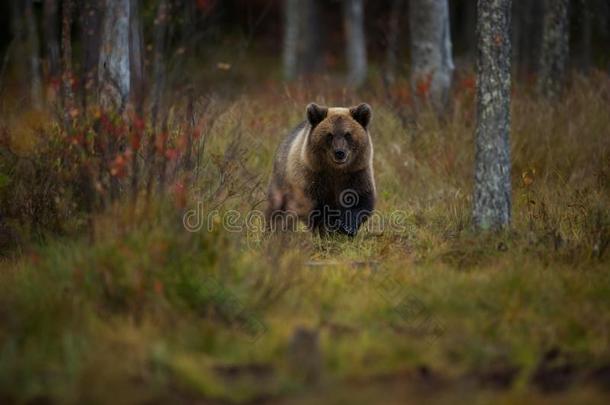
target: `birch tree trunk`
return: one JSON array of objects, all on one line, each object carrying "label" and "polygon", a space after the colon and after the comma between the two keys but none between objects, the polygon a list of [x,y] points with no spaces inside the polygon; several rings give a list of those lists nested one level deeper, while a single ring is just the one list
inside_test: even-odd
[{"label": "birch tree trunk", "polygon": [[130,40],[131,0],[106,0],[101,35],[101,46],[98,70],[99,90],[99,101],[102,108],[107,109],[115,109],[122,113],[129,99],[131,88]]},{"label": "birch tree trunk", "polygon": [[540,67],[540,72],[538,82],[538,90],[545,97],[551,99],[556,99],[560,97],[564,89],[566,78],[569,53],[569,27],[568,10],[569,0],[546,0],[545,6],[543,30],[543,38]]},{"label": "birch tree trunk", "polygon": [[344,20],[346,40],[348,70],[348,85],[355,87],[360,87],[366,79],[367,71],[367,59],[366,42],[364,26],[364,7],[363,0],[344,0],[343,5]]},{"label": "birch tree trunk", "polygon": [[477,5],[478,16],[477,25],[478,54],[477,61],[477,125],[475,135],[475,170],[473,208],[473,223],[478,230],[497,230],[508,226],[511,218],[511,190],[510,173],[511,169],[509,136],[510,130],[511,69],[510,65],[511,51],[510,23],[511,15],[511,0],[478,0]]},{"label": "birch tree trunk", "polygon": [[449,92],[451,86],[454,67],[452,53],[452,46],[449,22],[449,9],[447,0],[411,0],[410,5],[411,56],[412,62],[411,82],[414,93],[418,96],[420,102],[429,102],[438,113],[442,114],[447,107]]}]

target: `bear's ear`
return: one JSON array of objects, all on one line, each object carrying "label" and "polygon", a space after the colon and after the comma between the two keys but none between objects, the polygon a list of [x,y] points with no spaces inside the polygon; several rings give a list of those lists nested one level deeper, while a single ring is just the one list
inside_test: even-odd
[{"label": "bear's ear", "polygon": [[350,113],[353,118],[366,130],[372,118],[372,110],[370,106],[366,103],[362,103],[357,106],[350,108]]},{"label": "bear's ear", "polygon": [[320,106],[314,103],[310,103],[307,107],[306,112],[307,116],[307,120],[308,120],[312,127],[316,127],[320,122],[326,118],[328,111],[327,107]]}]

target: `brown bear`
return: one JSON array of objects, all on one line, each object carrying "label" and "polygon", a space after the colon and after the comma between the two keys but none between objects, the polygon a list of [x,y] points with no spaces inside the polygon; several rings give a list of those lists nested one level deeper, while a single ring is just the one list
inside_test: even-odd
[{"label": "brown bear", "polygon": [[319,232],[321,236],[336,233],[355,236],[363,222],[367,220],[374,208],[376,197],[376,190],[373,167],[373,147],[368,128],[372,117],[371,107],[365,103],[349,108],[329,108],[312,103],[307,106],[306,113],[307,119],[293,130],[281,143],[276,153],[268,194],[267,226],[271,229],[294,227],[297,218],[304,222],[310,230]]}]

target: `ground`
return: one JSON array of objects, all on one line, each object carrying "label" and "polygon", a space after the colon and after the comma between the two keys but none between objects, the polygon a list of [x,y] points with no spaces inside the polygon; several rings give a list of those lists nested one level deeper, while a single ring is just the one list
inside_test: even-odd
[{"label": "ground", "polygon": [[[115,403],[151,402],[240,403],[358,403],[453,402],[464,399],[479,402],[606,403],[610,394],[610,119],[610,79],[601,73],[590,80],[575,77],[565,100],[556,105],[539,100],[524,87],[514,86],[512,115],[513,205],[511,228],[501,233],[475,234],[470,224],[473,174],[474,92],[471,78],[458,79],[451,111],[442,121],[425,111],[415,120],[399,107],[405,100],[397,84],[392,104],[381,86],[373,85],[356,95],[323,83],[319,86],[265,84],[234,97],[217,97],[194,106],[205,117],[197,173],[187,185],[170,175],[165,193],[117,199],[90,215],[74,210],[62,216],[62,231],[19,243],[0,266],[0,402],[33,401]],[[375,170],[379,195],[376,218],[354,239],[341,237],[321,239],[303,230],[289,235],[265,235],[260,220],[273,153],[282,136],[301,121],[309,101],[348,106],[364,100],[374,107],[372,134],[375,146]],[[1,187],[24,193],[14,172],[6,168]],[[17,149],[20,155],[35,154],[25,132]],[[6,124],[14,132],[22,125]]]}]

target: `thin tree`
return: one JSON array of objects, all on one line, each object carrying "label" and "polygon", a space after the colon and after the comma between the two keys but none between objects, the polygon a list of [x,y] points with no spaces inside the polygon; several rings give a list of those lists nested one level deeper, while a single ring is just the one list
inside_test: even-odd
[{"label": "thin tree", "polygon": [[[146,195],[148,200],[151,196],[153,183],[157,165],[155,163],[155,150],[158,138],[164,151],[166,138],[163,133],[158,134],[158,119],[166,83],[167,77],[165,58],[167,43],[169,16],[169,5],[167,0],[159,0],[156,13],[154,35],[153,76],[154,85],[153,90],[151,110],[151,125],[153,133],[148,142],[146,156],[146,161],[148,168],[148,176],[146,186]],[[166,123],[165,113],[162,122]]]},{"label": "thin tree", "polygon": [[168,27],[169,11],[168,5],[166,0],[159,0],[158,3],[156,17],[154,21],[154,43],[153,66],[153,88],[151,112],[151,127],[156,131],[161,100],[165,89],[166,73],[165,56],[166,40]]},{"label": "thin tree", "polygon": [[[181,165],[185,171],[190,172],[194,167],[194,162],[193,155],[195,143],[196,113],[200,112],[195,107],[195,96],[196,92],[193,83],[189,81],[186,87],[185,96],[186,94],[186,109],[185,113],[186,129],[186,141],[184,153]],[[197,27],[201,17],[201,13],[196,12],[196,3],[192,2],[186,2],[183,12],[185,21],[181,31],[181,37],[182,46],[193,51],[183,56],[194,54],[193,50],[196,50],[199,39],[196,34],[198,30]],[[192,173],[188,173],[185,179],[185,184],[193,178]]]},{"label": "thin tree", "polygon": [[399,64],[399,50],[401,27],[401,19],[406,0],[392,0],[391,5],[386,40],[386,65],[384,74],[384,78],[387,84],[392,84],[395,82]]},{"label": "thin tree", "polygon": [[129,99],[131,91],[130,37],[130,17],[132,8],[130,0],[106,0],[102,28],[100,53],[98,71],[100,105],[105,109],[115,109],[119,111],[123,111]]},{"label": "thin tree", "polygon": [[299,0],[286,0],[284,4],[284,11],[285,15],[284,20],[283,68],[284,72],[284,78],[287,80],[292,80],[296,78],[298,71],[298,51],[299,29],[299,12],[298,8]]},{"label": "thin tree", "polygon": [[442,114],[447,107],[449,92],[451,86],[454,67],[452,53],[452,45],[450,28],[448,0],[411,0],[409,13],[410,19],[412,69],[411,80],[414,93],[419,96],[419,102],[429,102],[438,113]]},{"label": "thin tree", "polygon": [[36,20],[34,14],[32,0],[26,0],[24,13],[25,17],[25,22],[27,30],[27,39],[29,56],[30,74],[30,97],[32,104],[35,108],[40,108],[42,105],[42,81],[41,72],[40,51],[40,47],[38,35],[38,30]]},{"label": "thin tree", "polygon": [[64,112],[64,125],[68,130],[71,126],[71,113],[74,107],[74,100],[72,88],[73,79],[72,62],[72,50],[71,33],[73,9],[73,4],[72,0],[64,0],[62,8],[62,36],[61,40],[62,60],[62,83],[61,90]]},{"label": "thin tree", "polygon": [[568,12],[569,0],[546,0],[545,6],[543,30],[543,37],[540,66],[540,72],[538,82],[538,90],[545,98],[555,99],[561,96],[565,85],[569,54],[569,17]]},{"label": "thin tree", "polygon": [[[9,19],[10,23],[10,30],[12,39],[5,51],[0,72],[0,78],[4,77],[4,74],[9,67],[15,74],[15,78],[19,88],[30,89],[30,84],[28,78],[23,73],[29,71],[28,55],[27,48],[27,33],[24,24],[24,9],[22,0],[11,0],[8,7],[11,14]],[[0,79],[0,91],[2,90],[4,81]]]},{"label": "thin tree", "polygon": [[367,71],[367,59],[366,42],[364,26],[364,7],[363,0],[344,0],[343,5],[344,20],[346,40],[348,70],[348,83],[354,87],[358,87],[362,85],[366,79]]},{"label": "thin tree", "polygon": [[144,93],[145,89],[144,66],[144,60],[143,55],[144,51],[143,34],[140,13],[140,0],[130,0],[130,12],[129,55],[130,65],[131,97],[136,113],[141,117],[143,113]]},{"label": "thin tree", "polygon": [[511,218],[510,145],[511,56],[511,39],[509,31],[511,16],[511,0],[477,0],[477,40],[478,46],[477,69],[477,123],[475,135],[475,164],[473,221],[476,228],[482,230],[497,230],[508,226]]},{"label": "thin tree", "polygon": [[579,43],[581,51],[579,69],[585,74],[589,73],[591,68],[593,51],[592,48],[593,26],[593,9],[590,0],[580,0],[579,3],[580,9],[581,31]]},{"label": "thin tree", "polygon": [[43,28],[46,48],[46,57],[48,65],[48,77],[54,79],[58,79],[61,71],[58,27],[59,23],[59,12],[57,0],[44,0],[44,7],[43,11],[44,15],[44,24]]},{"label": "thin tree", "polygon": [[303,75],[311,74],[320,68],[320,26],[318,20],[317,0],[284,0],[284,28],[283,51],[283,71],[285,80],[293,80]]},{"label": "thin tree", "polygon": [[[98,66],[98,95],[99,103],[103,110],[125,114],[128,104],[135,107],[136,113],[141,113],[142,107],[143,58],[141,28],[139,18],[139,0],[105,0],[103,11],[100,50]],[[106,141],[104,158],[107,168],[118,152],[125,148],[125,139],[109,136]],[[111,201],[116,199],[119,195],[119,182],[117,177],[110,175],[109,197]],[[137,162],[133,162],[132,170],[134,178],[138,176],[138,169]],[[133,131],[132,136],[140,136]],[[135,149],[134,155],[138,153]]]},{"label": "thin tree", "polygon": [[462,25],[462,34],[465,45],[466,56],[467,56],[469,62],[474,64],[476,57],[476,50],[477,46],[476,41],[476,2],[471,0],[464,2],[463,7],[464,8],[462,16],[463,20]]},{"label": "thin tree", "polygon": [[100,35],[103,12],[103,4],[97,0],[82,0],[80,3],[80,18],[82,54],[82,72],[83,86],[81,86],[81,102],[83,110],[86,111],[88,106],[90,97],[97,97],[98,83],[98,68],[100,53],[101,36]]},{"label": "thin tree", "polygon": [[528,78],[539,67],[539,58],[542,40],[542,26],[544,11],[543,4],[544,0],[513,0],[512,13],[512,33],[513,65],[519,76]]}]

